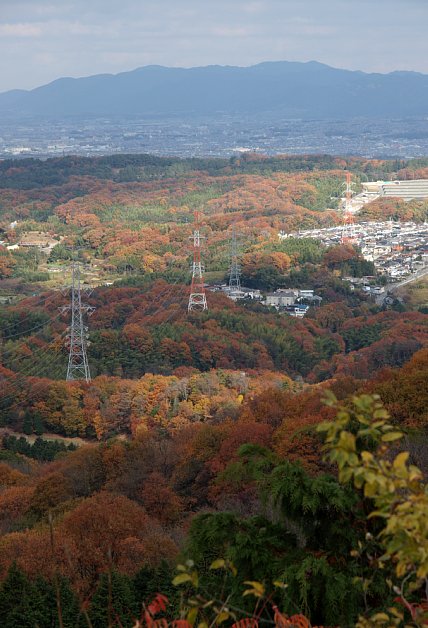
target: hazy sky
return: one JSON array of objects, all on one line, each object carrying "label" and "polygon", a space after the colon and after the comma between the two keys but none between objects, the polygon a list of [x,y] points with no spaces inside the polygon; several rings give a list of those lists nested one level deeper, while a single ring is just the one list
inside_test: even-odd
[{"label": "hazy sky", "polygon": [[385,72],[397,69],[415,70],[428,73],[428,0],[0,0],[0,91],[15,88],[32,88],[62,76],[81,76],[105,72],[115,73],[148,64],[159,64],[173,66],[189,66],[213,64],[248,65],[268,60],[321,61],[337,67]]}]

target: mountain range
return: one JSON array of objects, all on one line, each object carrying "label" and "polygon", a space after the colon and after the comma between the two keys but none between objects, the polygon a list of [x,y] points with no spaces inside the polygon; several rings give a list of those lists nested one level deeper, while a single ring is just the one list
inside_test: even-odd
[{"label": "mountain range", "polygon": [[401,71],[384,74],[337,69],[314,61],[305,63],[280,61],[261,63],[250,67],[212,66],[185,69],[151,65],[114,75],[103,74],[82,78],[62,78],[30,91],[14,90],[0,94],[0,114],[8,119],[15,120],[31,116],[56,117],[79,116],[154,116],[158,117],[181,116],[210,116],[222,114],[271,114],[304,119],[321,118],[345,119],[359,117],[405,117],[424,116],[428,114],[428,75]]}]

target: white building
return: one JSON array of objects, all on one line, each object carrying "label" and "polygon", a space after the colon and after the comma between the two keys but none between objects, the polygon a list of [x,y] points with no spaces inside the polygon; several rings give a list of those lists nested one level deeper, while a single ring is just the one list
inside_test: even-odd
[{"label": "white building", "polygon": [[362,182],[362,186],[365,193],[378,193],[380,196],[402,198],[406,201],[419,198],[421,199],[428,198],[428,179],[417,179],[413,180],[400,180],[388,181],[366,182]]},{"label": "white building", "polygon": [[298,296],[301,298],[310,298],[314,297],[314,290],[312,289],[299,289],[298,292]]},{"label": "white building", "polygon": [[267,294],[265,303],[270,306],[277,307],[284,307],[289,306],[294,304],[298,295],[298,291],[290,290],[278,290],[273,293]]},{"label": "white building", "polygon": [[291,316],[299,318],[303,318],[309,310],[309,305],[295,304],[294,306],[290,306],[286,308],[286,312]]}]

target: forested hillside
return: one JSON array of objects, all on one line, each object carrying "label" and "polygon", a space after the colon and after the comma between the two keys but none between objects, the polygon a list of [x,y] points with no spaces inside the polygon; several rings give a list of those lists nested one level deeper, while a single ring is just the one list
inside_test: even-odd
[{"label": "forested hillside", "polygon": [[[393,298],[384,306],[343,279],[369,276],[382,283],[374,267],[350,241],[327,247],[312,238],[278,238],[278,233],[341,224],[340,202],[345,170],[351,170],[357,189],[363,179],[427,177],[428,161],[374,161],[325,157],[295,157],[188,160],[122,155],[92,159],[77,158],[0,161],[0,627],[123,626],[163,626],[167,620],[177,626],[226,624],[241,628],[275,623],[280,626],[426,626],[426,499],[428,407],[428,314],[425,306]],[[60,312],[69,302],[70,260],[74,256],[82,263],[84,299],[95,311],[87,321],[92,381],[66,382],[68,314]],[[243,284],[264,294],[279,288],[313,289],[319,297],[304,318],[295,318],[253,299],[233,300],[208,287],[228,280],[232,227],[239,235],[239,255]],[[199,210],[207,288],[208,311],[187,313],[195,209]],[[366,205],[357,219],[428,220],[428,202],[382,199]]]}]

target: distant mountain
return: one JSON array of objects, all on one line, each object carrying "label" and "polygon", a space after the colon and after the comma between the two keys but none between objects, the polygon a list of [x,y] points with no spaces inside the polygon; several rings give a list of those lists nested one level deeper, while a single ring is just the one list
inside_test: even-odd
[{"label": "distant mountain", "polygon": [[336,69],[317,62],[300,63],[294,62],[267,62],[249,67],[216,66],[198,67],[189,69],[148,66],[115,75],[105,74],[76,79],[64,78],[30,91],[15,90],[0,94],[0,114],[14,120],[29,116],[60,117],[82,115],[102,116],[107,115],[153,115],[163,117],[174,115],[212,116],[220,113],[241,114],[259,114],[268,112],[289,117],[314,118],[399,117],[428,115],[428,75],[411,72],[395,72],[388,74],[374,74]]}]

